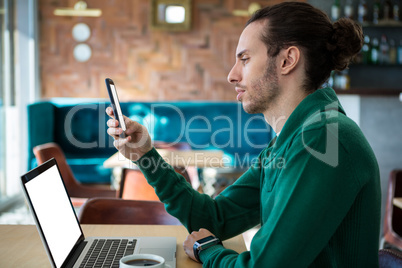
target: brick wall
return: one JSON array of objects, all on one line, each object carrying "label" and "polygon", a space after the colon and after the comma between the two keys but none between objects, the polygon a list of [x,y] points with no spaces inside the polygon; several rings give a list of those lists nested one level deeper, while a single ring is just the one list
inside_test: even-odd
[{"label": "brick wall", "polygon": [[[104,82],[105,77],[113,78],[118,87],[120,99],[124,101],[139,100],[201,100],[234,101],[236,96],[234,89],[225,79],[234,62],[237,43],[247,18],[231,15],[234,9],[246,9],[251,2],[257,2],[264,6],[280,2],[279,0],[263,1],[241,0],[193,0],[192,17],[192,29],[187,32],[166,32],[152,30],[149,23],[150,9],[150,0],[87,0],[88,8],[101,8],[103,13],[100,18],[82,17],[60,17],[52,15],[55,7],[73,7],[76,0],[39,0],[40,36],[40,57],[42,92],[42,98],[63,97],[108,98]],[[75,24],[81,22],[86,23],[91,29],[91,38],[85,42],[92,48],[92,57],[85,63],[77,62],[73,56],[74,45],[79,44],[72,37],[72,29]]]}]

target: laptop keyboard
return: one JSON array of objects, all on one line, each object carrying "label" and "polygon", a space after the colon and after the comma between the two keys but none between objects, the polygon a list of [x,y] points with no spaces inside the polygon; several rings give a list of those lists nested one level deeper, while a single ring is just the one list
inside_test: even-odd
[{"label": "laptop keyboard", "polygon": [[134,240],[125,239],[95,239],[89,249],[80,266],[78,267],[83,268],[92,267],[113,267],[119,268],[119,260],[124,256],[133,254],[136,242],[135,238]]}]

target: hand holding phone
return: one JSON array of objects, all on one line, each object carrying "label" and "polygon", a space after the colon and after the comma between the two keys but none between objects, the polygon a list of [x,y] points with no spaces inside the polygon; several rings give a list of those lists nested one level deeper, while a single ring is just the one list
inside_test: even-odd
[{"label": "hand holding phone", "polygon": [[[111,102],[113,111],[114,118],[118,120],[120,128],[124,131],[118,136],[123,139],[115,140],[113,144],[118,149],[120,153],[130,160],[135,161],[139,160],[142,156],[148,152],[153,148],[152,141],[146,127],[145,127],[134,121],[128,120],[130,122],[127,129],[121,109],[115,85],[113,81],[109,77],[105,80],[107,87],[108,91]],[[114,122],[108,121],[108,125],[112,130],[108,129],[108,134],[114,138],[116,138],[116,126]],[[106,112],[110,116],[112,116],[109,108]],[[126,138],[125,133],[126,129],[128,133]]]},{"label": "hand holding phone", "polygon": [[126,127],[123,115],[121,109],[118,97],[116,88],[114,83],[111,78],[106,78],[105,80],[111,104],[115,118],[116,119],[118,120],[119,124],[123,131],[120,135],[121,138],[125,138],[125,135]]}]

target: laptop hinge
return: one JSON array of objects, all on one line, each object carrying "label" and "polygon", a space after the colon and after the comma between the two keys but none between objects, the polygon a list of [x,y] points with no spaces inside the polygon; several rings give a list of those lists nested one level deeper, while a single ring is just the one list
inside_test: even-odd
[{"label": "laptop hinge", "polygon": [[62,267],[64,267],[69,268],[74,266],[77,260],[81,254],[83,250],[88,242],[84,240],[83,240],[75,247],[67,258],[66,261]]}]

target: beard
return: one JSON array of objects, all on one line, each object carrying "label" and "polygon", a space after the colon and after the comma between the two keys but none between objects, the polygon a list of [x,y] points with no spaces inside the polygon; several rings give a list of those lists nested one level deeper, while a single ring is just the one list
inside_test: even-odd
[{"label": "beard", "polygon": [[273,103],[277,100],[280,93],[278,82],[278,76],[276,72],[276,57],[269,59],[267,63],[267,67],[262,77],[252,80],[251,83],[250,88],[244,87],[248,96],[248,102],[243,102],[243,108],[245,112],[251,114],[262,113],[273,106]]}]

